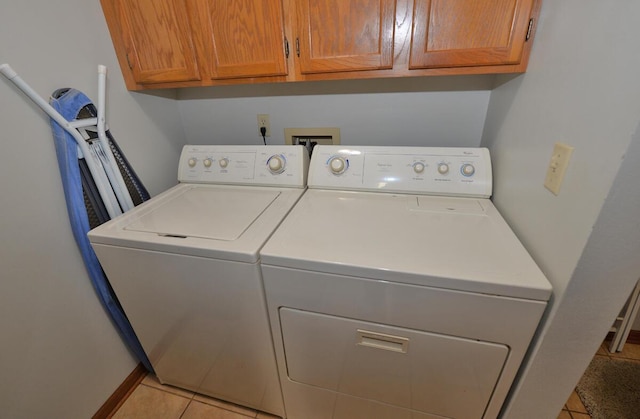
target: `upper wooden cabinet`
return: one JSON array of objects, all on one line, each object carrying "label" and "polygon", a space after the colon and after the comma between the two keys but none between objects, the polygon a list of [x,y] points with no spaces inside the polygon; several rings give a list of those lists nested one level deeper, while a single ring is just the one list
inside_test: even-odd
[{"label": "upper wooden cabinet", "polygon": [[273,76],[284,76],[288,73],[285,52],[284,11],[281,0],[196,0],[195,13],[192,17],[194,33],[198,41],[201,62],[205,64],[206,77],[213,79]]},{"label": "upper wooden cabinet", "polygon": [[541,0],[100,0],[127,85],[132,90],[155,88],[292,81],[517,72],[525,71]]},{"label": "upper wooden cabinet", "polygon": [[186,81],[196,81],[200,79],[200,75],[191,33],[187,8],[185,0],[103,0],[102,6],[109,25],[120,63],[128,85],[134,80],[138,83],[164,83]]},{"label": "upper wooden cabinet", "polygon": [[355,1],[337,0],[300,0],[295,2],[296,10],[296,51],[299,57],[299,69],[302,74],[381,69],[390,69],[393,65],[393,50],[396,0],[359,0]]},{"label": "upper wooden cabinet", "polygon": [[519,64],[521,59],[524,45],[529,27],[531,13],[534,0],[415,0],[413,18],[411,53],[409,64],[410,69],[423,68]]}]

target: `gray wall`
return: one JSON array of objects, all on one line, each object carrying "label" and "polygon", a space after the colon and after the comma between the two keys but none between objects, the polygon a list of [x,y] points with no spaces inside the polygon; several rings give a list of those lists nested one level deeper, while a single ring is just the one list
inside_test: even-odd
[{"label": "gray wall", "polygon": [[[2,239],[0,246],[0,330],[2,334],[0,349],[0,418],[89,418],[136,366],[100,304],[90,283],[71,233],[48,119],[13,86],[0,76],[0,124],[3,151],[0,155],[0,232]],[[53,2],[43,0],[29,1],[9,0],[3,2],[0,15],[0,63],[8,63],[45,99],[57,88],[69,86],[78,88],[97,101],[97,66],[102,63],[109,68],[107,120],[120,145],[150,191],[155,194],[175,183],[178,153],[184,141],[176,101],[126,92],[98,1],[65,0]]]},{"label": "gray wall", "polygon": [[[619,190],[639,194],[631,182],[640,176],[640,168],[627,162],[636,152],[629,148],[640,121],[640,85],[636,71],[640,66],[639,29],[640,3],[632,0],[609,2],[572,0],[560,2],[545,1],[527,74],[519,77],[499,77],[492,92],[482,144],[491,149],[495,173],[494,201],[554,286],[554,297],[523,377],[514,393],[506,418],[555,418],[604,337],[640,273],[640,268],[635,260],[639,252],[637,225],[638,204],[631,199],[620,208],[621,196],[613,195],[612,183],[617,182]],[[554,143],[559,141],[572,145],[575,149],[559,196],[554,196],[542,186]],[[604,226],[617,235],[612,237],[604,232]],[[620,173],[622,162],[628,167]],[[610,214],[617,205],[616,217]],[[637,251],[633,257],[628,250]]]},{"label": "gray wall", "polygon": [[210,143],[255,144],[262,141],[258,134],[256,114],[270,114],[272,137],[267,140],[272,144],[284,144],[284,128],[340,127],[342,144],[357,145],[467,146],[479,146],[494,76],[470,77],[440,77],[421,79],[365,80],[247,86],[231,86],[214,89],[187,89],[179,92],[181,117],[188,142],[194,144]]}]

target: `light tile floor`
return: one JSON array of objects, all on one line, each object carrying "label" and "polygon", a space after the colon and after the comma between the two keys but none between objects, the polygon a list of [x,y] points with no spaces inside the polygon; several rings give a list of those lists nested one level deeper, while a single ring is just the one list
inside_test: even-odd
[{"label": "light tile floor", "polygon": [[[112,417],[114,419],[245,419],[249,418],[264,419],[278,419],[272,415],[207,397],[174,387],[160,384],[154,375],[148,375],[137,387]],[[574,390],[557,419],[590,419],[589,414]],[[640,345],[626,343],[622,352],[614,354],[608,353],[606,341],[601,346],[595,356],[600,356],[640,360]]]},{"label": "light tile floor", "polygon": [[275,416],[201,395],[174,387],[160,384],[154,375],[148,374],[111,418],[116,419],[245,419],[249,418],[266,419],[280,419]]},{"label": "light tile floor", "polygon": [[[574,390],[559,415],[557,419],[591,419],[591,418],[579,397]],[[612,354],[607,350],[609,342],[603,342],[595,356],[600,356],[612,358],[620,358],[640,360],[640,345],[627,343],[625,344],[622,352]]]}]

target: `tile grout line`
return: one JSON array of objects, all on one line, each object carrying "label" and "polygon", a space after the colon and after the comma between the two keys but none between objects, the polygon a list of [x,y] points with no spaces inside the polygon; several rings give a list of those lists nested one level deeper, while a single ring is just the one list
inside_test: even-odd
[{"label": "tile grout line", "polygon": [[141,382],[139,384],[151,389],[159,391],[187,399],[189,401],[180,415],[178,419],[182,419],[192,402],[196,402],[211,406],[224,411],[233,413],[247,418],[256,419],[259,413],[257,410],[252,416],[250,416],[221,406],[209,404],[203,401],[194,400],[198,393],[188,391],[192,394],[189,398],[181,394],[177,394],[167,389],[146,384]]}]

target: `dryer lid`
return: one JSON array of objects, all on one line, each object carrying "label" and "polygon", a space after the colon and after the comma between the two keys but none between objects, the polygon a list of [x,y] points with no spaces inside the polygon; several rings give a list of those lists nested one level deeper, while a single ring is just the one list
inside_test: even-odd
[{"label": "dryer lid", "polygon": [[268,190],[245,190],[239,189],[215,190],[205,187],[194,185],[173,198],[157,206],[151,211],[144,214],[126,226],[124,230],[152,233],[162,236],[179,237],[191,237],[215,240],[232,241],[238,239],[278,196],[281,192]]}]

